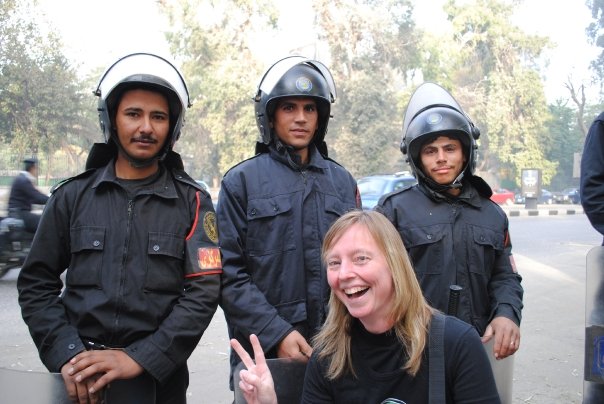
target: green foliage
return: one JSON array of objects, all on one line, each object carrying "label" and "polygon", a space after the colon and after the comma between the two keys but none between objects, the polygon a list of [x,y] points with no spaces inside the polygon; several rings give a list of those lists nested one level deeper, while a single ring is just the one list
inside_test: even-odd
[{"label": "green foliage", "polygon": [[[392,172],[407,169],[399,149],[403,113],[412,90],[422,81],[435,81],[451,91],[480,129],[478,169],[493,186],[518,183],[522,168],[542,168],[543,183],[557,190],[572,183],[573,153],[581,151],[583,142],[577,119],[589,125],[603,105],[585,105],[585,118],[582,106],[576,111],[562,101],[547,107],[537,61],[549,43],[545,38],[524,33],[510,21],[516,0],[448,0],[444,8],[453,29],[443,35],[419,30],[414,23],[412,0],[312,0],[316,27],[299,27],[303,30],[316,29],[322,61],[327,62],[335,77],[338,93],[326,140],[331,155],[358,177],[381,172]],[[155,2],[169,22],[170,31],[165,33],[171,49],[186,78],[193,104],[187,112],[183,134],[176,146],[192,176],[216,185],[230,167],[253,154],[258,135],[252,98],[266,65],[257,59],[258,49],[269,47],[278,30],[278,2],[269,0],[159,0]],[[58,176],[72,175],[74,166],[80,166],[92,142],[102,140],[96,113],[96,99],[90,95],[103,68],[81,81],[62,52],[61,40],[52,28],[41,27],[36,18],[35,0],[2,0],[0,8],[0,147],[17,155],[34,154],[49,156],[40,166]],[[595,43],[604,46],[600,33],[603,23],[604,0],[591,0],[586,3],[593,11],[594,21],[587,32]],[[602,83],[604,59],[602,55],[593,63]]]},{"label": "green foliage", "polygon": [[[46,35],[42,35],[40,25],[30,17],[35,15],[29,2],[19,2],[7,1],[0,4],[0,83],[0,142],[18,156],[42,153],[48,157],[57,150],[75,145],[86,146],[82,132],[88,131],[90,127],[89,117],[82,113],[83,107],[83,99],[80,90],[81,86],[74,71],[61,51],[61,41],[51,29]],[[54,169],[47,164],[47,170]]]},{"label": "green foliage", "polygon": [[[599,82],[601,91],[604,81],[604,4],[604,0],[587,0],[585,4],[591,11],[593,21],[588,26],[586,29],[587,36],[591,43],[602,49],[599,55],[591,62],[590,66],[595,76],[595,80]],[[602,99],[602,94],[599,95]]]},{"label": "green foliage", "polygon": [[182,68],[193,99],[193,106],[188,113],[186,126],[182,139],[177,145],[180,153],[195,161],[190,173],[198,178],[219,180],[226,170],[243,159],[253,155],[255,142],[258,137],[254,115],[252,98],[264,68],[255,58],[250,43],[260,32],[270,30],[276,23],[275,8],[270,1],[232,0],[217,2],[206,0],[180,0],[176,2],[161,1],[160,5],[174,29],[166,35],[172,51],[182,62]]},{"label": "green foliage", "polygon": [[583,135],[578,128],[575,117],[575,111],[560,100],[549,106],[551,119],[547,126],[549,131],[548,135],[548,148],[546,152],[548,158],[559,163],[558,168],[551,182],[551,188],[554,190],[561,190],[573,185],[578,185],[578,178],[573,177],[574,154],[582,152],[583,139]]},{"label": "green foliage", "polygon": [[313,4],[315,11],[321,39],[329,45],[332,71],[339,89],[339,98],[334,107],[334,118],[330,124],[330,131],[327,140],[331,154],[356,177],[382,172],[394,172],[404,169],[401,154],[398,148],[401,136],[402,112],[398,107],[399,93],[404,90],[408,71],[414,69],[419,63],[416,32],[412,16],[413,9],[410,1],[315,0]]},{"label": "green foliage", "polygon": [[440,69],[428,65],[427,72],[437,78],[444,78],[444,85],[449,88],[480,129],[478,170],[489,178],[501,179],[505,178],[518,180],[522,168],[538,167],[543,169],[543,183],[548,185],[554,175],[557,164],[547,159],[545,152],[547,148],[545,125],[549,116],[541,79],[536,70],[536,61],[544,47],[549,44],[545,38],[525,34],[511,23],[513,2],[502,0],[481,0],[465,1],[449,0],[444,8],[452,25],[451,37],[442,42],[451,49],[443,53],[438,43],[429,38],[429,44],[438,50],[429,53],[428,63],[436,63]]}]

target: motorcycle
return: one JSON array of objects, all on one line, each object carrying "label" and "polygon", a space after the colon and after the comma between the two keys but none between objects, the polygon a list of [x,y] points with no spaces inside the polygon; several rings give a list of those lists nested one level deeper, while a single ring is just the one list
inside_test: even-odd
[{"label": "motorcycle", "polygon": [[0,278],[7,274],[6,273],[12,269],[21,267],[30,249],[34,234],[25,231],[24,220],[10,216],[5,218],[0,217]]}]

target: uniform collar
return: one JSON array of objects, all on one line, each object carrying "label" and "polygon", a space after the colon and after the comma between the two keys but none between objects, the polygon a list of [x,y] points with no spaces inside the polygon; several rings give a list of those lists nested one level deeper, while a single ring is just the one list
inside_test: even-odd
[{"label": "uniform collar", "polygon": [[[173,180],[166,167],[160,162],[160,172],[158,178],[149,186],[141,187],[141,191],[136,194],[153,194],[164,198],[173,199],[178,197]],[[92,188],[97,188],[103,183],[111,183],[121,187],[115,173],[115,159],[112,159],[105,167],[101,169],[102,171],[100,175],[95,181],[92,186]]]},{"label": "uniform collar", "polygon": [[422,183],[419,184],[419,189],[431,199],[436,202],[463,203],[479,209],[482,205],[482,198],[474,187],[470,182],[463,180],[463,183],[460,195],[456,196],[451,195],[445,192],[441,193],[435,191]]},{"label": "uniform collar", "polygon": [[309,163],[305,165],[302,165],[298,156],[291,147],[281,145],[277,147],[274,142],[269,145],[269,152],[272,158],[291,167],[292,169],[300,171],[311,168],[324,169],[328,169],[328,163],[319,152],[314,143],[311,142],[308,147],[309,157]]}]

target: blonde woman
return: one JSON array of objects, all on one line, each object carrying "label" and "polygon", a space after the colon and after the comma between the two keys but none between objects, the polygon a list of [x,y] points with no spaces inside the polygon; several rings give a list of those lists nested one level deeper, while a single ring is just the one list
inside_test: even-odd
[{"label": "blonde woman", "polygon": [[[313,354],[308,365],[304,382],[303,403],[374,403],[387,402],[428,403],[430,395],[440,388],[443,403],[500,403],[487,355],[476,331],[465,322],[438,314],[444,321],[444,333],[439,350],[444,349],[441,378],[435,379],[430,370],[430,332],[436,313],[425,301],[400,237],[391,223],[380,213],[368,211],[352,211],[338,219],[325,236],[322,255],[327,267],[327,277],[331,290],[328,316],[324,325],[313,341]],[[276,396],[271,395],[271,380],[256,338],[251,338],[255,346],[256,364],[248,357],[243,360],[249,370],[242,371],[240,386],[249,402],[266,403],[276,402]],[[234,349],[243,356],[237,341],[231,341]]]}]

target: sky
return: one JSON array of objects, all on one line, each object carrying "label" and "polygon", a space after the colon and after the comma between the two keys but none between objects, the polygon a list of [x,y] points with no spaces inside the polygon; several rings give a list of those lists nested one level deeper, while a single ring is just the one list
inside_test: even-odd
[{"label": "sky", "polygon": [[[66,55],[83,75],[100,66],[106,67],[125,54],[135,51],[149,51],[169,56],[168,47],[162,32],[168,24],[157,10],[153,0],[38,0],[44,16],[60,33],[64,42]],[[546,96],[550,102],[560,97],[567,98],[568,92],[563,85],[570,76],[575,83],[587,82],[589,62],[594,59],[598,51],[587,43],[585,29],[590,21],[590,13],[583,0],[525,0],[516,13],[516,23],[528,33],[537,34],[549,37],[556,47],[547,53],[550,63],[546,70],[547,80],[545,84]],[[270,46],[258,48],[261,57],[267,64],[290,52],[291,45],[304,46],[312,39],[312,33],[307,30],[299,30],[299,26],[311,26],[312,22],[308,0],[279,0],[282,7],[281,25],[290,29],[280,38],[289,38],[287,43],[270,37]],[[433,31],[440,32],[447,27],[443,12],[439,11],[444,0],[417,0],[416,13],[419,25]]]}]

